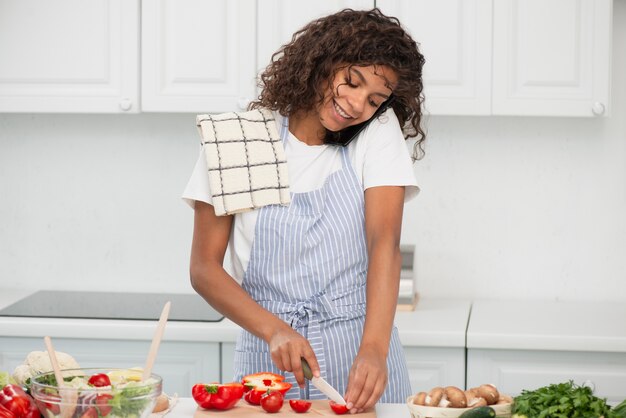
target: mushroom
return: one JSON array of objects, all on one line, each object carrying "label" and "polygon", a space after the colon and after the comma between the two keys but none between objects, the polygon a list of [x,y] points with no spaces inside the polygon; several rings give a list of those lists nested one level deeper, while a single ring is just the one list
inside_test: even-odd
[{"label": "mushroom", "polygon": [[427,402],[427,406],[431,406],[435,407],[439,406],[442,401],[444,398],[444,392],[445,394],[444,388],[440,387],[435,387],[429,392],[428,397],[430,398]]},{"label": "mushroom", "polygon": [[486,400],[488,405],[492,405],[497,403],[499,399],[499,393],[497,389],[494,385],[490,384],[484,384],[479,386],[477,390],[478,395]]},{"label": "mushroom", "polygon": [[413,398],[413,404],[422,406],[426,405],[426,401],[427,393],[425,392],[418,392]]},{"label": "mushroom", "polygon": [[513,402],[513,398],[511,396],[503,394],[500,394],[498,402],[496,404],[500,405],[501,404],[509,404]]},{"label": "mushroom", "polygon": [[465,408],[467,405],[467,400],[464,391],[454,386],[447,386],[445,389],[445,396],[449,403],[448,406],[454,408]]},{"label": "mushroom", "polygon": [[470,400],[467,405],[468,407],[473,408],[483,406],[487,406],[487,402],[484,398],[480,397],[475,397]]}]

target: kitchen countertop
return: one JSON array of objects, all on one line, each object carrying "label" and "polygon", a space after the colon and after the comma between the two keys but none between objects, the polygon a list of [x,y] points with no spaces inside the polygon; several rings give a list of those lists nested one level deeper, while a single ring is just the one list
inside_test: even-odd
[{"label": "kitchen countertop", "polygon": [[[471,304],[470,300],[430,299],[423,298],[418,301],[416,310],[408,312],[398,311],[396,315],[396,322],[403,345],[421,347],[465,347],[465,334]],[[52,318],[0,317],[0,328],[4,337],[39,337],[46,335],[56,338],[91,338],[108,339],[151,340],[154,332],[154,325],[158,317],[153,321]],[[197,322],[169,321],[163,337],[164,341],[236,342],[240,327],[227,319],[217,322]],[[0,288],[0,310],[35,291]]]},{"label": "kitchen countertop", "polygon": [[[378,404],[376,407],[376,418],[410,418],[410,413],[406,404]],[[180,398],[174,408],[164,417],[171,418],[188,418],[193,417],[197,409],[196,403],[190,398]],[[160,417],[160,414],[152,414],[152,417]],[[348,414],[344,416],[354,416],[358,417],[360,415],[352,415]],[[289,408],[289,404],[282,407],[285,408]],[[219,413],[214,414],[219,416]]]},{"label": "kitchen countertop", "polygon": [[561,351],[614,352],[626,353],[626,306],[623,302],[565,301],[475,300],[472,305],[471,317],[467,332],[467,349],[557,350]]}]

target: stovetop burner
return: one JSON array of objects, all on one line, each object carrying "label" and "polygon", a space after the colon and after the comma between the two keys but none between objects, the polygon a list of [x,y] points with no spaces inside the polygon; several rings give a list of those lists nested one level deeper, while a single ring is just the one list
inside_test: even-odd
[{"label": "stovetop burner", "polygon": [[151,320],[158,320],[164,305],[167,301],[171,301],[171,307],[168,321],[218,322],[223,319],[223,315],[216,311],[197,294],[132,293],[76,291],[55,291],[45,290],[36,292],[0,310],[0,316],[23,317],[40,317],[96,319]]}]

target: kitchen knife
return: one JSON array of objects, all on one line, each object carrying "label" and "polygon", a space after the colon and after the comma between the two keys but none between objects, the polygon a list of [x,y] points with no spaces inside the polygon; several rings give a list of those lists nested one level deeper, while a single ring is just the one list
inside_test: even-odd
[{"label": "kitchen knife", "polygon": [[307,361],[303,358],[301,358],[302,366],[305,378],[311,381],[311,383],[330,399],[338,404],[342,405],[346,405],[346,402],[340,393],[321,377],[314,377]]}]

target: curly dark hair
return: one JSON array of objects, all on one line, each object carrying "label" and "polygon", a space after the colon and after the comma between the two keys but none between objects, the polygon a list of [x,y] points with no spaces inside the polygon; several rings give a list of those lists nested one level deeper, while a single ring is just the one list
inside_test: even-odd
[{"label": "curly dark hair", "polygon": [[330,87],[336,72],[348,65],[364,66],[384,65],[394,70],[398,77],[398,82],[392,93],[396,99],[391,105],[401,124],[405,138],[416,137],[413,157],[415,161],[424,155],[423,143],[426,135],[420,125],[424,98],[423,93],[422,70],[425,60],[419,50],[418,45],[403,28],[397,18],[384,15],[377,7],[371,10],[356,11],[348,9],[314,20],[295,33],[289,43],[284,45],[272,55],[270,63],[260,76],[259,85],[262,90],[257,100],[251,103],[250,108],[264,107],[277,111],[284,116],[302,111],[310,111],[323,102],[325,89]]}]

